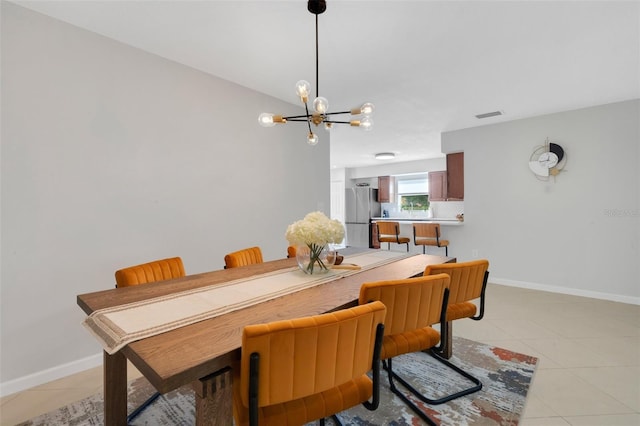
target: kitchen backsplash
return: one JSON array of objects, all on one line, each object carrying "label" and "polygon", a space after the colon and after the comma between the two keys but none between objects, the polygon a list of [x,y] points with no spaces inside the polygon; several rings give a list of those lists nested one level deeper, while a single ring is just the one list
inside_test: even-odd
[{"label": "kitchen backsplash", "polygon": [[418,211],[412,212],[400,211],[396,203],[381,203],[381,209],[389,211],[389,217],[394,218],[428,218],[455,219],[456,215],[464,213],[464,201],[452,201],[440,202],[435,201],[431,202],[429,211]]}]

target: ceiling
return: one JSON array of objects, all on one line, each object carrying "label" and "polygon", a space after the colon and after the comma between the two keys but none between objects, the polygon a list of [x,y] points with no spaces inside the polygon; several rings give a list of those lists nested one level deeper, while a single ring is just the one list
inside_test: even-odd
[{"label": "ceiling", "polygon": [[[372,156],[378,152],[395,152],[397,162],[441,157],[440,136],[442,132],[631,99],[640,98],[640,1],[407,1],[401,0],[367,1],[327,0],[327,11],[319,16],[319,93],[329,100],[330,110],[348,110],[366,101],[375,103],[374,128],[368,132],[342,125],[332,129],[331,163],[333,167],[354,167],[382,164]],[[315,17],[306,10],[306,0],[270,1],[19,1],[15,3],[294,104],[300,103],[294,92],[294,82],[306,78],[315,88]],[[505,115],[479,120],[474,115],[501,110]],[[287,126],[300,126],[301,144],[307,137],[302,123],[291,123]],[[329,140],[324,130],[319,130],[320,144]]]}]

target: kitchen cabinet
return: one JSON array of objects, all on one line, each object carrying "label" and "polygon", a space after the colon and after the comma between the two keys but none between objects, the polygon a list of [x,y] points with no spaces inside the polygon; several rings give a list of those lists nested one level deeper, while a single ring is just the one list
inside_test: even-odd
[{"label": "kitchen cabinet", "polygon": [[383,203],[391,203],[395,202],[395,178],[391,176],[378,176],[378,202]]},{"label": "kitchen cabinet", "polygon": [[446,201],[447,197],[447,171],[436,171],[428,173],[429,191],[429,201]]},{"label": "kitchen cabinet", "polygon": [[460,153],[448,154],[446,159],[447,165],[447,200],[452,201],[460,201],[464,200],[464,153]]},{"label": "kitchen cabinet", "polygon": [[464,153],[456,153],[454,154],[448,154],[446,159],[447,167],[447,171],[437,171],[428,173],[429,185],[429,201],[460,201],[464,200]]}]

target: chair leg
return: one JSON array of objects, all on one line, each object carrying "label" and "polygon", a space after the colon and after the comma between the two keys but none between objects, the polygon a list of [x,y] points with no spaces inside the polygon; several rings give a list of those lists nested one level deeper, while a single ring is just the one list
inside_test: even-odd
[{"label": "chair leg", "polygon": [[427,246],[423,245],[423,254],[426,254],[426,247]]},{"label": "chair leg", "polygon": [[453,337],[452,329],[453,321],[447,321],[444,325],[441,331],[441,347],[437,349],[435,348],[431,349],[443,358],[450,359],[452,355],[452,335]]},{"label": "chair leg", "polygon": [[388,367],[387,371],[389,376],[390,386],[396,388],[392,384],[393,379],[395,379],[418,398],[425,403],[433,405],[438,405],[469,394],[474,393],[482,389],[482,384],[480,380],[440,356],[434,351],[430,349],[429,353],[433,358],[450,368],[473,383],[474,385],[468,388],[439,398],[433,399],[427,397],[423,395],[412,386],[405,380],[392,370],[392,364],[391,359],[388,359]]},{"label": "chair leg", "polygon": [[154,401],[161,395],[159,392],[156,392],[151,396],[143,403],[133,411],[127,417],[127,425]]},{"label": "chair leg", "polygon": [[[393,393],[397,396],[413,411],[425,422],[430,426],[438,426],[436,422],[433,420],[410,400],[407,396],[396,387],[393,378],[395,377],[399,379],[401,383],[405,384],[406,382],[398,378],[396,374],[392,370],[392,359],[390,359],[383,361],[383,368],[387,370],[388,374],[390,389]],[[415,391],[411,393],[418,393],[410,385],[407,389]]]},{"label": "chair leg", "polygon": [[409,252],[409,243],[406,243],[407,248],[407,252]]},{"label": "chair leg", "polygon": [[448,256],[448,246],[445,246],[445,256]]}]

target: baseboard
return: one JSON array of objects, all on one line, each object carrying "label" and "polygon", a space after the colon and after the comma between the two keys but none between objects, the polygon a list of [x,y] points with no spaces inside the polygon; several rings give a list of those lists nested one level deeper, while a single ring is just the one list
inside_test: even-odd
[{"label": "baseboard", "polygon": [[636,297],[607,293],[578,289],[573,289],[565,287],[526,282],[500,278],[490,277],[490,283],[502,285],[529,289],[549,292],[563,294],[592,298],[617,302],[636,305],[640,305],[640,298]]},{"label": "baseboard", "polygon": [[0,397],[2,397],[53,381],[77,373],[102,365],[104,355],[100,353],[95,355],[54,367],[16,379],[0,383]]}]

